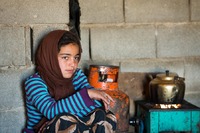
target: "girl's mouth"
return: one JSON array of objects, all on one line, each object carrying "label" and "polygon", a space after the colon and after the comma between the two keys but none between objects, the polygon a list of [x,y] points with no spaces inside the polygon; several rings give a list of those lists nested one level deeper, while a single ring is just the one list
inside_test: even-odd
[{"label": "girl's mouth", "polygon": [[75,71],[73,70],[66,70],[67,73],[73,73]]}]

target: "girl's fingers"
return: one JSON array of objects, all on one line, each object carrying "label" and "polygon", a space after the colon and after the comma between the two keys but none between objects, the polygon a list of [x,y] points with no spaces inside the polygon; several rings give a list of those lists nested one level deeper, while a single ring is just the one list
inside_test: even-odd
[{"label": "girl's fingers", "polygon": [[88,92],[89,96],[93,99],[100,100],[102,100],[103,104],[104,104],[105,110],[108,110],[109,106],[111,102],[115,102],[111,96],[105,92],[101,90],[88,90]]},{"label": "girl's fingers", "polygon": [[102,97],[103,95],[102,100],[106,111],[108,111],[109,110],[110,102],[115,102],[111,96],[104,92],[102,93]]},{"label": "girl's fingers", "polygon": [[108,109],[108,105],[104,102],[103,101],[106,112]]},{"label": "girl's fingers", "polygon": [[110,102],[114,102],[113,98],[109,95],[107,93],[103,92],[103,97],[109,105]]}]

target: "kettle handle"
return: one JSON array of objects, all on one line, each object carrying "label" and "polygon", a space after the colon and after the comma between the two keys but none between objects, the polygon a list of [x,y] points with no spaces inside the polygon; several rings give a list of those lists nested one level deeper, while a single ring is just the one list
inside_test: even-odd
[{"label": "kettle handle", "polygon": [[147,77],[151,80],[153,80],[153,78],[152,74],[148,74]]},{"label": "kettle handle", "polygon": [[177,77],[176,80],[179,80],[184,81],[186,79],[182,77]]}]

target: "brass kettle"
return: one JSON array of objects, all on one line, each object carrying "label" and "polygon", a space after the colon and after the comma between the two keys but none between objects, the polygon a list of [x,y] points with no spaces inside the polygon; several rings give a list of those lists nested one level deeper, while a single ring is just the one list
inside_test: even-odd
[{"label": "brass kettle", "polygon": [[152,79],[149,84],[149,89],[150,101],[157,104],[177,104],[182,103],[182,102],[184,98],[185,91],[185,87],[184,78],[180,77],[175,73],[169,73],[169,70],[166,70],[166,73],[162,74],[158,74],[157,73],[156,78]]}]

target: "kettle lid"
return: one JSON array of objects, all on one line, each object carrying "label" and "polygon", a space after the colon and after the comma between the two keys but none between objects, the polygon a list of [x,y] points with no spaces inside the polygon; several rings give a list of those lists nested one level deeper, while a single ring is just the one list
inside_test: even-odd
[{"label": "kettle lid", "polygon": [[175,73],[169,73],[169,70],[165,70],[167,71],[163,74],[157,74],[156,77],[161,80],[173,80],[179,76]]}]

